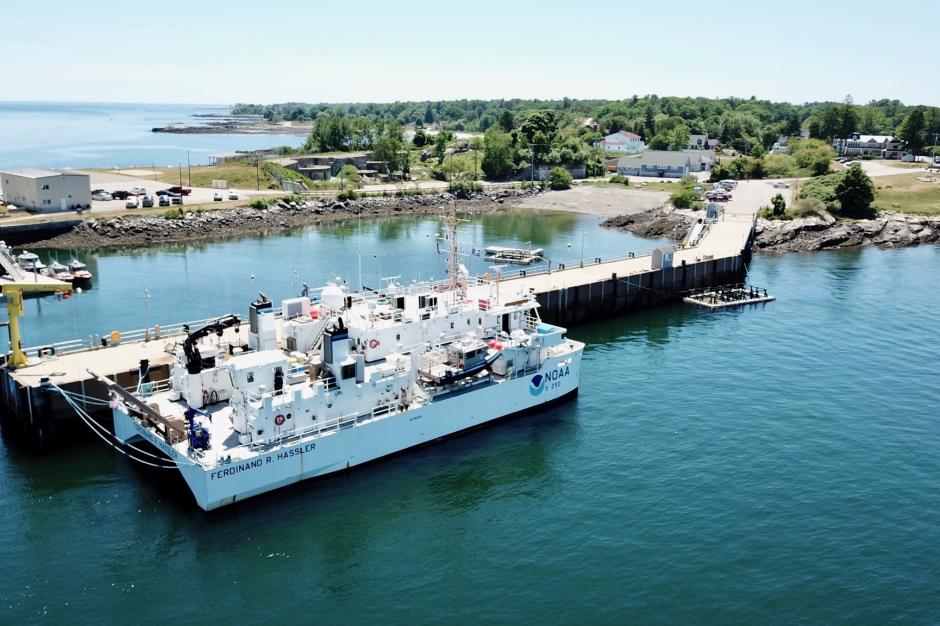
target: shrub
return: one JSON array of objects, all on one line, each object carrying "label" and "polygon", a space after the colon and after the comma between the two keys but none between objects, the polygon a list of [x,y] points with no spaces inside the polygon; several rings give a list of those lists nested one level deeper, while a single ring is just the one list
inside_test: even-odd
[{"label": "shrub", "polygon": [[463,179],[459,179],[450,182],[449,187],[449,191],[457,197],[460,198],[465,198],[470,196],[471,194],[481,192],[483,191],[483,184],[476,181]]},{"label": "shrub", "polygon": [[803,198],[796,201],[795,205],[791,209],[791,213],[799,217],[817,216],[821,217],[826,210],[826,205],[820,200],[813,197]]},{"label": "shrub", "polygon": [[548,179],[549,185],[552,190],[561,190],[570,188],[571,183],[573,179],[570,173],[562,167],[556,167],[551,169]]},{"label": "shrub", "polygon": [[164,219],[172,220],[176,220],[183,219],[184,215],[182,208],[178,207],[166,210],[163,215]]},{"label": "shrub", "polygon": [[684,186],[677,190],[670,195],[670,201],[675,208],[682,209],[692,208],[695,204],[697,197],[694,191],[690,187]]},{"label": "shrub", "polygon": [[621,175],[617,174],[614,174],[609,180],[609,182],[619,184],[623,184],[625,177]]},{"label": "shrub", "polygon": [[794,158],[786,154],[769,154],[764,157],[764,165],[768,176],[778,176],[782,177],[793,176],[797,167]]},{"label": "shrub", "polygon": [[260,197],[252,200],[248,205],[251,209],[262,210],[269,208],[271,201],[266,198],[260,198]]},{"label": "shrub", "polygon": [[351,189],[346,189],[348,190],[340,191],[337,195],[337,200],[342,201],[346,201],[358,199],[358,195],[355,190]]},{"label": "shrub", "polygon": [[798,196],[798,199],[814,198],[822,202],[826,209],[830,211],[837,212],[839,208],[839,202],[835,192],[836,186],[842,178],[843,174],[838,173],[816,177],[801,184]]}]

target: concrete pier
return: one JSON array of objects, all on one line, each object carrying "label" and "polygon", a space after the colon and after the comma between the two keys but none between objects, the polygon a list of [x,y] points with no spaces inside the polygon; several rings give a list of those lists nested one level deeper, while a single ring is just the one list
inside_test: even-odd
[{"label": "concrete pier", "polygon": [[[499,284],[501,293],[535,293],[541,306],[540,315],[544,320],[574,328],[580,323],[620,314],[680,299],[692,290],[740,281],[745,274],[754,224],[753,215],[727,214],[708,225],[694,246],[658,249],[648,254],[609,260],[592,259],[535,273],[525,270],[502,275]],[[31,447],[45,449],[70,441],[75,433],[88,431],[61,396],[43,388],[44,381],[51,381],[68,391],[98,399],[108,399],[106,385],[92,379],[88,368],[106,376],[125,388],[132,389],[137,385],[140,362],[145,359],[149,362],[151,381],[168,379],[174,344],[186,338],[182,324],[162,330],[160,339],[144,340],[154,329],[136,331],[107,346],[68,342],[33,349],[27,353],[34,362],[16,369],[0,367],[0,413],[5,432],[17,435]],[[111,426],[111,412],[107,406],[89,404],[84,407],[97,421]],[[191,328],[198,328],[209,320],[189,323]]]}]

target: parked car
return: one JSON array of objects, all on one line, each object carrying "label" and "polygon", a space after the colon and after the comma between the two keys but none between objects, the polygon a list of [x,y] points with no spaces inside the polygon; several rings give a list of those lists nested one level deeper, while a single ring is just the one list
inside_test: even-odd
[{"label": "parked car", "polygon": [[170,194],[169,190],[165,189],[162,189],[155,192],[155,195],[160,196],[166,196]]},{"label": "parked car", "polygon": [[709,196],[709,200],[716,202],[725,202],[730,200],[731,196],[725,193],[719,193]]},{"label": "parked car", "polygon": [[100,191],[92,195],[92,200],[104,201],[108,201],[114,199],[110,193],[104,191]]},{"label": "parked car", "polygon": [[719,184],[723,186],[729,187],[732,189],[736,188],[738,183],[736,180],[727,179],[725,180],[719,181]]},{"label": "parked car", "polygon": [[773,184],[774,189],[775,188],[782,189],[788,189],[790,186],[788,182],[784,181],[778,181]]},{"label": "parked car", "polygon": [[125,204],[125,208],[130,209],[134,209],[139,208],[139,203],[137,197],[127,199]]},{"label": "parked car", "polygon": [[223,197],[221,193],[216,191],[213,195],[213,201],[215,202],[219,202],[223,201]]},{"label": "parked car", "polygon": [[169,196],[165,195],[160,195],[158,201],[158,205],[161,207],[170,206],[170,200]]},{"label": "parked car", "polygon": [[122,200],[127,200],[130,195],[130,192],[122,190],[117,190],[115,191],[109,192],[113,199]]},{"label": "parked car", "polygon": [[170,199],[172,205],[181,205],[183,204],[183,200],[182,196],[174,195],[176,196],[171,196]]},{"label": "parked car", "polygon": [[228,200],[237,200],[239,199],[239,195],[237,191],[238,190],[229,190],[228,195]]},{"label": "parked car", "polygon": [[149,196],[145,195],[142,199],[142,206],[145,208],[149,208],[154,206],[154,202],[152,198]]},{"label": "parked car", "polygon": [[190,195],[191,189],[184,188],[180,186],[173,186],[167,190],[172,193],[181,195],[186,196]]},{"label": "parked car", "polygon": [[131,189],[130,193],[133,195],[141,196],[145,196],[147,194],[146,189],[145,189],[141,187],[136,187]]}]

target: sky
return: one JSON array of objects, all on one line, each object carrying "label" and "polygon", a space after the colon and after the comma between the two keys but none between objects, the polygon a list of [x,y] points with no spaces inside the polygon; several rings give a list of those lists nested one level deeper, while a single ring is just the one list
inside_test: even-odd
[{"label": "sky", "polygon": [[794,102],[841,101],[849,93],[857,103],[894,97],[908,104],[940,105],[940,85],[930,67],[931,45],[940,15],[940,2],[914,3],[908,11],[893,11],[884,1],[692,2],[582,2],[479,0],[473,2],[272,0],[219,2],[164,0],[160,2],[111,1],[11,0],[0,13],[0,100],[181,103],[372,102],[474,98],[627,98],[635,94],[717,97],[737,96]]}]

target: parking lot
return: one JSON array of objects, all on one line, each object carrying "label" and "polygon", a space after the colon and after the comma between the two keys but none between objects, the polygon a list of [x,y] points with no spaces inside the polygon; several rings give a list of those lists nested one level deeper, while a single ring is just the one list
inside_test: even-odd
[{"label": "parking lot", "polygon": [[[110,193],[118,190],[129,191],[134,188],[140,187],[146,190],[146,194],[154,199],[154,206],[158,206],[158,198],[156,192],[179,184],[177,183],[166,183],[146,178],[107,172],[86,172],[91,176],[91,189],[102,189]],[[183,181],[183,187],[191,190],[190,195],[183,197],[183,206],[189,205],[212,204],[214,193],[221,193],[224,201],[228,202],[228,194],[230,190],[195,187],[188,187],[184,174]],[[92,212],[114,211],[125,207],[125,200],[114,199],[109,201],[103,200],[92,200]],[[245,190],[237,189],[240,201],[259,195],[283,195],[284,192],[276,190]]]}]

